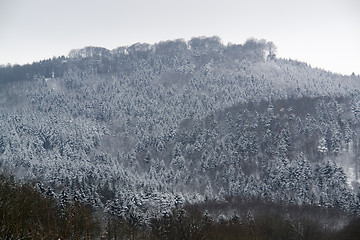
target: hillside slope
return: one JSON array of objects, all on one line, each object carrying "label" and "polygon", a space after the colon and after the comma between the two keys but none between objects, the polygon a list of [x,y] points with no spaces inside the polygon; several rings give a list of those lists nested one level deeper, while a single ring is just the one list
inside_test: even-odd
[{"label": "hillside slope", "polygon": [[194,38],[187,42],[179,40],[161,42],[153,45],[137,44],[112,50],[92,47],[71,51],[68,57],[60,57],[22,66],[0,67],[0,167],[14,172],[19,178],[36,179],[51,187],[58,196],[66,194],[121,217],[145,220],[161,211],[185,202],[196,203],[213,199],[222,200],[225,196],[260,197],[274,202],[281,201],[330,207],[339,207],[345,211],[359,213],[360,105],[360,76],[340,76],[297,61],[276,58],[274,43],[251,39],[241,45],[223,45],[218,37],[206,38]]}]

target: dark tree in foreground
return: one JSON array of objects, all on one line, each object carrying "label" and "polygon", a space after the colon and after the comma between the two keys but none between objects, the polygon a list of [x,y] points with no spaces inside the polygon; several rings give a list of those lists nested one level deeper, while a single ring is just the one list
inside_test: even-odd
[{"label": "dark tree in foreground", "polygon": [[93,239],[99,235],[101,230],[99,223],[95,220],[93,210],[90,208],[78,202],[69,203],[62,207],[60,206],[55,198],[44,195],[39,192],[29,183],[17,183],[14,178],[8,175],[0,174],[0,239]]}]

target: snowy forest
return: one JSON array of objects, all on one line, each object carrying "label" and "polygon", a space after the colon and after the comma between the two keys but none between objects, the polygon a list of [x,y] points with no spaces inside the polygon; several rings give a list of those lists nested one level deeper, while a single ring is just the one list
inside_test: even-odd
[{"label": "snowy forest", "polygon": [[[149,44],[140,43],[111,50],[98,47],[88,47],[73,50],[67,55],[25,65],[0,66],[0,239],[50,239],[214,239],[354,239],[359,234],[360,198],[360,76],[335,74],[295,60],[277,58],[275,44],[265,40],[250,39],[242,44],[223,44],[219,37],[197,37],[187,41],[181,39]],[[25,191],[49,208],[46,214],[59,217],[53,220],[36,214],[20,215],[24,222],[39,222],[31,229],[20,231],[15,218],[16,209],[28,210],[19,207],[26,197],[20,194]],[[33,232],[44,228],[48,229],[48,235]],[[19,193],[19,198],[9,193],[9,188]]]}]

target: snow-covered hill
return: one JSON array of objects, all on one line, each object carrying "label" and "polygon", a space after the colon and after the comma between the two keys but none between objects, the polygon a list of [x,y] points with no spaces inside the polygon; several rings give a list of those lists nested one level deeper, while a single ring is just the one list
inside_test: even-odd
[{"label": "snow-covered hill", "polygon": [[335,206],[351,212],[359,212],[359,183],[360,129],[360,77],[336,75],[297,61],[276,58],[274,44],[261,40],[251,40],[239,45],[223,45],[218,37],[194,38],[187,42],[179,40],[161,42],[153,45],[137,44],[112,50],[92,47],[72,51],[69,56],[46,60],[29,65],[0,68],[0,168],[12,171],[20,178],[38,180],[49,186],[59,195],[70,195],[114,214],[129,218],[134,216],[145,221],[150,217],[185,202],[196,203],[212,199],[222,200],[226,196],[260,197],[269,200],[330,207]]}]

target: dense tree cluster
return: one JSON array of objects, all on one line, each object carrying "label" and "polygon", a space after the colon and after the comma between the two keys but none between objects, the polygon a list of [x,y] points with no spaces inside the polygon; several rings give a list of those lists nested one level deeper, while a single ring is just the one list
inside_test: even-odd
[{"label": "dense tree cluster", "polygon": [[[68,57],[55,58],[23,66],[0,67],[0,168],[10,169],[19,178],[39,181],[51,190],[57,198],[74,199],[102,210],[115,217],[108,227],[119,224],[128,231],[146,226],[162,211],[168,212],[186,203],[190,204],[213,200],[224,201],[225,196],[258,197],[267,201],[319,206],[326,208],[339,208],[348,213],[359,214],[360,204],[359,186],[360,142],[360,80],[358,76],[337,75],[296,61],[276,58],[276,48],[272,42],[251,39],[244,43],[223,45],[218,37],[159,42],[153,45],[140,43],[111,50],[93,47],[71,51]],[[230,214],[224,213],[224,222],[229,221]],[[126,225],[115,220],[126,218]],[[158,239],[164,234],[158,232]]]},{"label": "dense tree cluster", "polygon": [[[261,239],[357,239],[359,232],[359,220],[348,215],[344,215],[339,209],[333,208],[326,209],[308,205],[300,206],[282,202],[275,203],[262,200],[258,198],[227,197],[225,201],[219,202],[211,201],[178,207],[163,212],[151,218],[146,225],[138,225],[136,219],[122,217],[97,212],[94,208],[79,202],[75,199],[70,199],[62,194],[57,196],[50,188],[46,188],[40,183],[24,183],[16,181],[12,175],[0,173],[0,239],[7,239],[252,239],[256,238]],[[228,218],[224,216],[226,212],[230,213]]]},{"label": "dense tree cluster", "polygon": [[50,189],[44,189],[29,183],[21,183],[14,180],[14,177],[7,174],[1,173],[0,176],[0,239],[93,239],[99,235],[101,229],[99,220],[95,218],[93,211],[91,208],[79,202],[63,198],[61,202],[56,199]]}]

